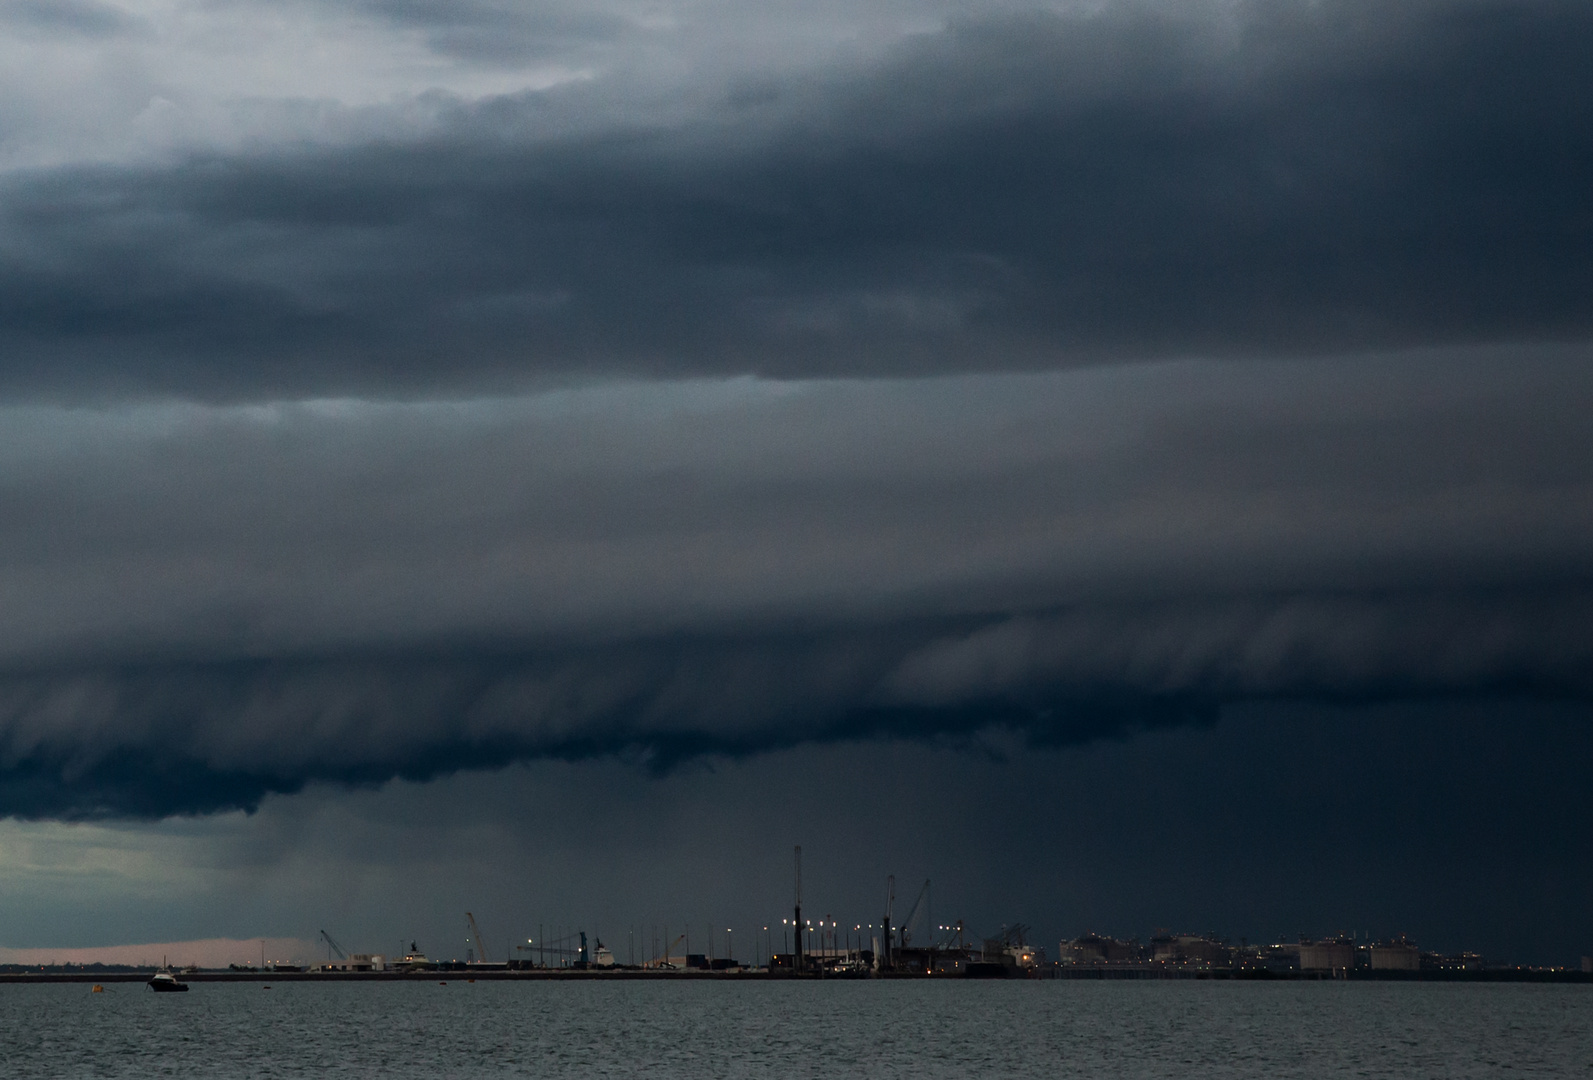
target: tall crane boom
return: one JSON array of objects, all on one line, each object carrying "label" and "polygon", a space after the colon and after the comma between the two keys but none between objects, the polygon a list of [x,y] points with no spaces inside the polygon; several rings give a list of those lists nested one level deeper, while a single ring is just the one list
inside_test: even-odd
[{"label": "tall crane boom", "polygon": [[346,962],[347,957],[344,951],[336,941],[322,928],[320,935],[327,943],[330,951],[336,954],[337,958]]},{"label": "tall crane boom", "polygon": [[475,941],[479,960],[485,963],[489,961],[486,945],[472,913],[467,911],[466,915]]},{"label": "tall crane boom", "polygon": [[915,916],[929,893],[930,887],[930,881],[926,879],[912,907],[904,918],[901,925],[901,942],[904,947],[911,939],[911,929]]},{"label": "tall crane boom", "polygon": [[892,949],[892,922],[894,902],[894,875],[889,875],[887,881],[887,892],[885,910],[881,926],[881,955],[878,959],[879,964],[882,969],[889,970],[892,965],[891,953]]},{"label": "tall crane boom", "polygon": [[663,955],[644,966],[660,967],[673,966],[671,958],[674,948],[682,943],[686,939],[686,934],[681,934],[665,947]]}]

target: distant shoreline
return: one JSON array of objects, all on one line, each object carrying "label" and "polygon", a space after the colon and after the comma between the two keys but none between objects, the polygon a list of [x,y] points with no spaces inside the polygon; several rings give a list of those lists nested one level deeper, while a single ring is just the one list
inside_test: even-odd
[{"label": "distant shoreline", "polygon": [[[186,983],[405,983],[591,981],[679,980],[744,982],[905,980],[910,981],[1035,981],[1054,980],[1107,981],[1381,982],[1543,983],[1593,985],[1593,972],[1545,969],[1500,969],[1466,972],[1426,972],[1396,971],[1354,972],[1334,978],[1326,972],[1273,972],[1253,970],[1190,970],[1103,966],[1096,968],[1047,968],[1027,977],[983,980],[951,975],[888,974],[823,977],[757,970],[727,971],[576,970],[568,969],[496,970],[483,971],[441,970],[413,972],[265,972],[204,970],[177,975]],[[46,971],[0,974],[0,986],[64,983],[87,984],[144,983],[157,968],[142,971],[88,972]]]}]

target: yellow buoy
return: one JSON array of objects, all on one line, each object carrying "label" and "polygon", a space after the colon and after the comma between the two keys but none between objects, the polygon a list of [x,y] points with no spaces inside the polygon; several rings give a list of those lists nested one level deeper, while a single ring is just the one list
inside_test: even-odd
[{"label": "yellow buoy", "polygon": [[102,985],[98,984],[94,984],[91,991],[93,993],[103,993],[104,989]]}]

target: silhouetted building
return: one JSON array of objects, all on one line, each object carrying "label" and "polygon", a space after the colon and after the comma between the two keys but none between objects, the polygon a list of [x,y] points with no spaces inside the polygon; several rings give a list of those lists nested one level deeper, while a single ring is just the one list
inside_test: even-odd
[{"label": "silhouetted building", "polygon": [[1087,934],[1070,941],[1060,942],[1059,957],[1061,963],[1071,965],[1113,964],[1142,962],[1147,956],[1145,948],[1137,941],[1124,941],[1092,934]]},{"label": "silhouetted building", "polygon": [[1316,942],[1302,941],[1299,946],[1299,968],[1303,971],[1347,972],[1355,966],[1356,950],[1352,941],[1343,938]]},{"label": "silhouetted building", "polygon": [[1184,934],[1180,935],[1162,935],[1151,939],[1151,959],[1155,962],[1208,967],[1229,966],[1234,955],[1232,948],[1215,937]]},{"label": "silhouetted building", "polygon": [[1479,954],[1468,952],[1463,952],[1459,954],[1447,955],[1435,953],[1422,953],[1420,957],[1421,970],[1455,972],[1471,972],[1484,970],[1483,958]]},{"label": "silhouetted building", "polygon": [[1300,943],[1279,942],[1275,944],[1256,946],[1247,958],[1246,966],[1281,974],[1300,970]]},{"label": "silhouetted building", "polygon": [[1372,970],[1409,971],[1416,971],[1421,969],[1421,957],[1417,946],[1402,936],[1396,940],[1371,945],[1368,951],[1369,966]]}]

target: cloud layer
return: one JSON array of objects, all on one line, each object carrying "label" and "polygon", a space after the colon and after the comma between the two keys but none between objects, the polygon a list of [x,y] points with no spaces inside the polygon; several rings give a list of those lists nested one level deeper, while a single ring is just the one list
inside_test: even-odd
[{"label": "cloud layer", "polygon": [[482,392],[612,376],[850,376],[1025,369],[1151,356],[1325,354],[1339,350],[1585,338],[1593,249],[1593,144],[1588,141],[1593,15],[1577,3],[1430,2],[1398,7],[1338,0],[1169,9],[1147,6],[957,18],[868,60],[740,82],[628,120],[609,107],[610,78],[493,98],[433,100],[423,131],[346,137],[308,149],[268,141],[247,152],[199,151],[161,164],[70,166],[12,173],[0,187],[0,390],[55,398],[133,394],[229,399]]},{"label": "cloud layer", "polygon": [[0,633],[0,808],[25,815],[156,814],[244,806],[315,779],[376,782],[536,757],[625,755],[661,768],[686,757],[882,735],[956,739],[997,725],[1059,743],[1214,717],[1222,703],[1281,697],[1351,699],[1511,693],[1584,697],[1593,665],[1587,369],[1582,353],[1505,351],[1298,363],[1175,363],[1056,374],[866,383],[690,382],[442,404],[163,405],[106,410],[16,408],[7,419]]},{"label": "cloud layer", "polygon": [[116,138],[52,121],[107,93],[101,76],[14,99],[0,142],[0,813],[144,816],[248,806],[317,779],[375,783],[524,758],[622,755],[653,763],[884,734],[955,739],[998,725],[1053,743],[1213,717],[1225,703],[1272,698],[1587,694],[1589,589],[1588,304],[1593,262],[1592,17],[1582,4],[1490,0],[1017,7],[771,5],[752,21],[715,6],[372,3],[292,8],[318,50],[280,69],[287,16],[253,5],[9,6],[2,43],[53,56],[57,77],[91,54],[124,83]]}]

